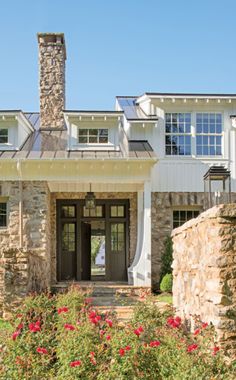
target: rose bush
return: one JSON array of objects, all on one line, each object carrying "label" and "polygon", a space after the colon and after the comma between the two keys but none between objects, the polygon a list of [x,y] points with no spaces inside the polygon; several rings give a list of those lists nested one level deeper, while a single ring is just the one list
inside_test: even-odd
[{"label": "rose bush", "polygon": [[152,297],[149,297],[135,308],[134,316],[130,322],[121,324],[112,313],[101,315],[79,288],[72,288],[68,293],[55,295],[44,294],[28,297],[12,319],[12,330],[7,329],[2,343],[0,369],[0,378],[4,380],[29,379],[35,380],[48,379],[118,380],[148,379],[153,380],[158,379],[197,379],[222,379],[226,380],[235,379],[235,362],[227,366],[224,361],[221,349],[215,340],[213,328],[207,324],[199,322],[194,332],[190,334],[179,317],[172,315],[171,311],[164,313],[160,312]]}]

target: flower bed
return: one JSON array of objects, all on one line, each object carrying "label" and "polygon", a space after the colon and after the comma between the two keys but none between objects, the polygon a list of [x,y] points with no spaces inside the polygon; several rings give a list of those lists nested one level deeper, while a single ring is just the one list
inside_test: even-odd
[{"label": "flower bed", "polygon": [[37,380],[46,379],[71,380],[76,379],[93,380],[151,379],[194,379],[235,379],[235,362],[228,366],[224,363],[220,348],[214,341],[214,333],[211,326],[200,322],[198,327],[193,334],[187,333],[180,318],[167,314],[161,314],[151,297],[137,306],[133,318],[129,323],[121,325],[113,314],[100,315],[91,305],[91,300],[85,298],[78,288],[72,288],[68,293],[55,296],[44,294],[27,298],[21,308],[12,319],[13,332],[8,329],[5,333],[4,343],[1,350],[0,379],[30,379]]}]

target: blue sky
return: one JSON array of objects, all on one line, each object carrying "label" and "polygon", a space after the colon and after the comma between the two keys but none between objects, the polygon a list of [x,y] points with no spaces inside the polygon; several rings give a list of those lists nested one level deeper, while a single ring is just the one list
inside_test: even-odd
[{"label": "blue sky", "polygon": [[36,32],[65,32],[67,55],[66,82],[66,109],[113,109],[116,95],[138,95],[144,92],[199,92],[236,93],[236,51],[235,47],[236,35],[236,0],[230,0],[71,0],[1,0],[0,40],[1,44],[0,77],[0,109],[22,109],[26,111],[37,111],[39,107],[38,86],[38,52]]}]

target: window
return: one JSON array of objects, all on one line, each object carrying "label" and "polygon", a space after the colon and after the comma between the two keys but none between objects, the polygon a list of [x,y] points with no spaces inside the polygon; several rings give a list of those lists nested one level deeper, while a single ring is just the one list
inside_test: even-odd
[{"label": "window", "polygon": [[209,155],[214,156],[222,154],[222,115],[219,113],[196,113],[196,151],[197,155],[202,155],[206,156]]},{"label": "window", "polygon": [[0,144],[4,144],[8,143],[8,129],[5,129],[1,128],[0,131]]},{"label": "window", "polygon": [[5,203],[0,203],[0,227],[6,227],[7,225],[7,203],[3,202]]},{"label": "window", "polygon": [[117,205],[115,206],[111,206],[111,210],[110,213],[112,218],[115,217],[125,217],[125,209],[124,205]]},{"label": "window", "polygon": [[125,248],[125,224],[123,223],[111,223],[111,250],[112,252],[116,252],[123,251]]},{"label": "window", "polygon": [[198,210],[174,210],[173,213],[173,228],[176,228],[182,225],[193,218],[195,218],[199,215],[200,211]]},{"label": "window", "polygon": [[71,206],[62,206],[61,211],[61,217],[66,218],[74,218],[75,216],[75,206],[73,205]]},{"label": "window", "polygon": [[98,206],[96,206],[95,209],[87,209],[84,205],[83,210],[83,216],[86,217],[102,217],[100,218],[104,217],[104,206],[100,205]]},{"label": "window", "polygon": [[62,232],[62,247],[63,251],[70,252],[74,252],[75,250],[75,240],[76,242],[75,235],[75,223],[66,223],[63,225]]},{"label": "window", "polygon": [[108,143],[108,129],[85,129],[79,128],[78,131],[78,143],[81,144],[85,144],[92,143],[90,144],[97,143],[101,144],[105,143]]},{"label": "window", "polygon": [[166,145],[166,155],[191,155],[191,113],[166,113],[165,118]]}]

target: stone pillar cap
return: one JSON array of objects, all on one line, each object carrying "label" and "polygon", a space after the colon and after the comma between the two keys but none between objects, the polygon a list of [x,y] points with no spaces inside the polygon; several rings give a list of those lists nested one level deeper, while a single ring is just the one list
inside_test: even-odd
[{"label": "stone pillar cap", "polygon": [[54,44],[58,44],[63,45],[64,49],[65,58],[66,60],[66,50],[64,33],[37,33],[37,37],[39,45],[40,44],[49,44],[47,45]]}]

